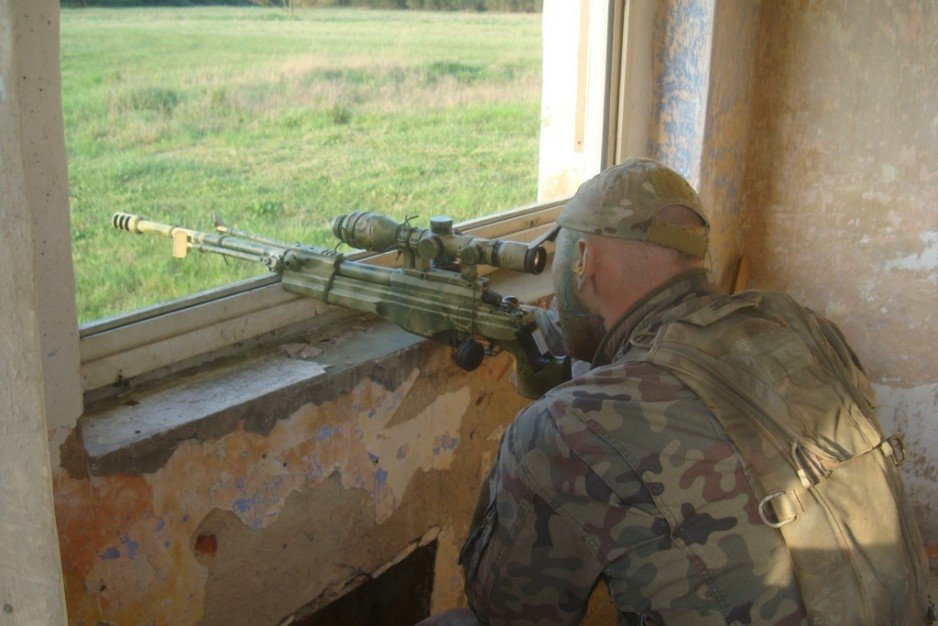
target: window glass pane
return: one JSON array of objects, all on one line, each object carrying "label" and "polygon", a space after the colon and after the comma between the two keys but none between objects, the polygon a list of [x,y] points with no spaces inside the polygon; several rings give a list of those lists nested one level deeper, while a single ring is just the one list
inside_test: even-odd
[{"label": "window glass pane", "polygon": [[334,216],[354,210],[372,210],[425,223],[431,215],[450,214],[458,221],[535,201],[540,117],[541,19],[537,13],[386,11],[341,8],[288,11],[276,7],[63,8],[61,18],[63,93],[79,315],[82,322],[156,303],[265,271],[259,266],[198,254],[181,261],[170,257],[170,241],[112,231],[109,218],[115,210],[139,213],[154,220],[210,231],[214,212],[232,226],[282,239],[334,246],[328,226]]}]

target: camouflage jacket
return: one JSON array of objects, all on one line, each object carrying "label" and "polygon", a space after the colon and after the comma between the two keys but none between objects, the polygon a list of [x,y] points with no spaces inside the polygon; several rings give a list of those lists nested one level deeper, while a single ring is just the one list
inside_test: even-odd
[{"label": "camouflage jacket", "polygon": [[679,277],[645,299],[608,332],[589,372],[556,388],[521,412],[503,437],[497,461],[480,499],[476,520],[461,553],[470,604],[481,622],[492,624],[576,624],[581,619],[594,586],[604,578],[623,624],[800,624],[807,619],[786,547],[778,531],[763,524],[757,512],[758,498],[741,456],[715,417],[694,393],[672,376],[651,364],[624,361],[636,331],[654,329],[657,319],[676,306],[711,291],[702,272],[692,272]]}]

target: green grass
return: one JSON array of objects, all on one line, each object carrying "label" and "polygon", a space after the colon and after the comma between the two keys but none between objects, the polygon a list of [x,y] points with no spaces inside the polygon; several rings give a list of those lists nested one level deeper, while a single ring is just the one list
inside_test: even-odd
[{"label": "green grass", "polygon": [[207,230],[215,211],[231,225],[286,240],[331,246],[330,218],[354,210],[373,210],[400,218],[448,214],[459,220],[503,210],[535,200],[540,106],[540,16],[528,14],[477,14],[321,9],[288,13],[278,9],[208,7],[204,8],[62,9],[61,27],[62,80],[79,318],[84,322],[223,284],[262,271],[254,266],[209,255],[171,259],[169,240],[133,236],[110,229],[112,211],[139,212],[148,218]]}]

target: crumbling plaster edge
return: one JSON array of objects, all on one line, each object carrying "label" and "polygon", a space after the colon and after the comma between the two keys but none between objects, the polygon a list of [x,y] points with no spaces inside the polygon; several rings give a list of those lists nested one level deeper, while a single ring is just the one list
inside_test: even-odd
[{"label": "crumbling plaster edge", "polygon": [[[156,414],[178,413],[188,408],[175,405],[172,392],[196,384],[222,390],[244,384],[245,376],[261,382],[283,368],[284,354],[275,347],[263,354],[245,358],[232,365],[207,369],[191,377],[177,377],[155,390],[132,394],[122,404],[88,412],[79,419],[78,425],[61,446],[61,466],[74,478],[120,474],[137,475],[153,473],[163,466],[181,443],[189,440],[210,441],[225,436],[243,424],[245,430],[267,433],[278,420],[286,419],[305,405],[326,402],[352,390],[361,380],[370,379],[389,389],[397,387],[439,344],[408,333],[391,323],[381,320],[369,320],[348,331],[337,344],[311,360],[297,359],[298,365],[316,364],[320,367],[307,367],[307,374],[296,376],[291,382],[234,404],[224,401],[224,391],[213,394],[219,399],[200,402],[195,412],[164,425],[135,427],[134,419],[140,420]],[[548,273],[537,276],[503,273],[493,276],[492,287],[498,293],[514,295],[524,302],[534,302],[548,297],[552,291]],[[128,417],[128,404],[139,417]]]}]

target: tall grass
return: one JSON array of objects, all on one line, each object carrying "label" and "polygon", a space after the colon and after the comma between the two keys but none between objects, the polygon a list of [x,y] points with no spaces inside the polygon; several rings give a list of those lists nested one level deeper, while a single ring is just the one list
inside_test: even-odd
[{"label": "tall grass", "polygon": [[79,315],[83,322],[189,293],[250,275],[260,269],[207,255],[179,261],[169,257],[169,243],[111,231],[108,218],[114,210],[137,212],[153,219],[208,229],[215,211],[230,224],[287,240],[334,246],[328,227],[331,217],[353,210],[376,210],[399,218],[447,213],[459,220],[534,201],[536,190],[540,81],[540,17],[528,14],[475,14],[324,9],[297,11],[294,17],[279,9],[208,7],[200,8],[62,9],[63,93]]}]

